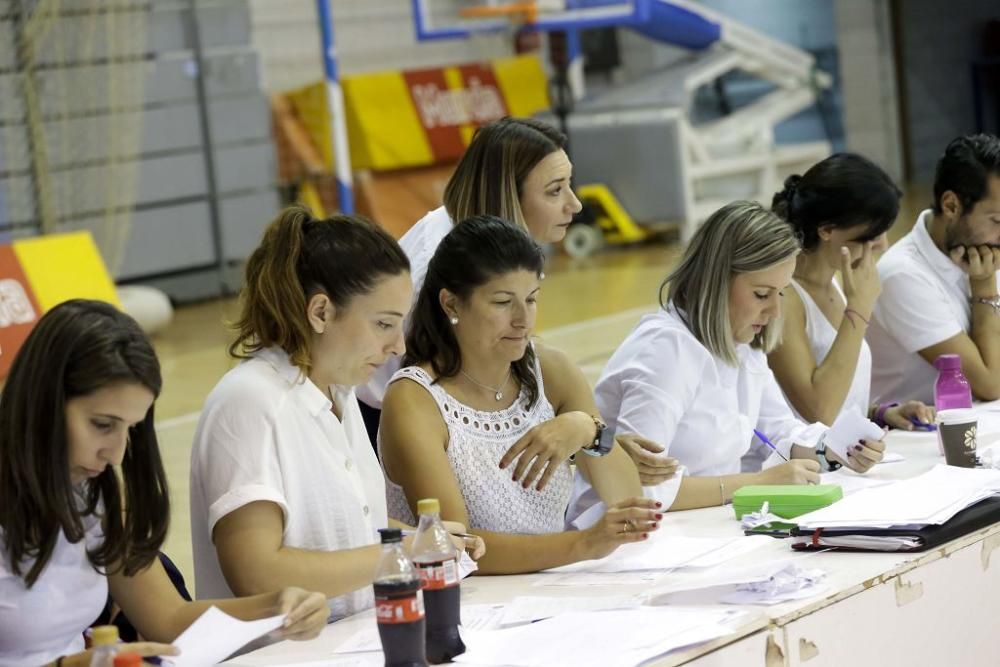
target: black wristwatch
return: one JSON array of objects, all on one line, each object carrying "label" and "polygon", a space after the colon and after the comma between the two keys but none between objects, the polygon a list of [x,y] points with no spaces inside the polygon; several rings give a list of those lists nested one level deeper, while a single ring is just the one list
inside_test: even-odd
[{"label": "black wristwatch", "polygon": [[595,425],[596,430],[594,439],[590,445],[583,447],[580,451],[591,456],[602,457],[608,454],[614,446],[614,433],[608,429],[606,424],[598,417],[591,415]]},{"label": "black wristwatch", "polygon": [[842,467],[842,464],[836,461],[831,461],[826,455],[827,448],[824,435],[820,440],[816,447],[815,451],[819,464],[825,467],[827,471],[835,471]]}]

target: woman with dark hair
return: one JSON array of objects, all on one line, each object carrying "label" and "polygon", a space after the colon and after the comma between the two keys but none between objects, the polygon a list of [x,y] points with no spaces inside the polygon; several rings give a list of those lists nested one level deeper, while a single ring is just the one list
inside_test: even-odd
[{"label": "woman with dark hair", "polygon": [[[814,165],[804,175],[788,177],[784,190],[774,196],[772,207],[802,239],[803,251],[797,258],[790,290],[784,301],[785,313],[781,342],[767,357],[778,383],[794,409],[803,419],[831,424],[842,411],[856,409],[881,425],[913,431],[915,421],[926,423],[934,420],[933,410],[917,400],[900,404],[869,405],[873,355],[864,337],[881,289],[875,254],[887,249],[886,233],[898,214],[900,191],[882,169],[861,155],[838,153]],[[839,269],[844,288],[834,279]]]},{"label": "woman with dark hair", "polygon": [[[325,624],[329,612],[322,596],[294,588],[237,600],[187,602],[180,597],[156,556],[167,534],[169,511],[167,484],[155,434],[153,404],[161,388],[160,366],[148,339],[132,318],[101,302],[76,300],[58,305],[40,319],[13,361],[0,402],[0,665],[89,666],[90,654],[84,648],[83,632],[100,613],[109,593],[143,636],[154,642],[171,642],[212,604],[232,615],[249,620],[286,613],[285,635],[296,639],[315,637]],[[122,650],[148,655],[175,655],[173,647],[159,643],[127,644]]]},{"label": "woman with dark hair", "polygon": [[245,361],[227,373],[207,398],[195,436],[191,472],[192,536],[198,594],[222,597],[247,594],[297,582],[327,594],[335,618],[372,606],[371,586],[379,553],[376,530],[387,526],[384,478],[361,419],[353,387],[368,380],[375,368],[403,350],[402,321],[411,301],[408,259],[393,239],[375,224],[349,215],[317,220],[301,207],[291,207],[274,219],[247,263],[241,312],[230,354]]},{"label": "woman with dark hair", "polygon": [[[445,188],[442,206],[426,214],[399,241],[410,260],[415,293],[419,294],[429,262],[437,246],[458,221],[481,215],[495,216],[524,230],[537,242],[543,244],[560,242],[581,205],[571,187],[572,166],[565,151],[567,137],[554,128],[537,120],[506,117],[478,129]],[[382,367],[367,385],[359,390],[359,397],[369,410],[365,410],[373,434],[378,425],[378,412],[389,379],[400,366],[396,359]]]},{"label": "woman with dark hair", "polygon": [[[436,249],[412,315],[404,364],[388,388],[379,436],[380,452],[389,483],[389,515],[410,522],[417,500],[430,494],[440,499],[442,516],[467,525],[491,544],[478,569],[487,574],[524,573],[606,555],[622,544],[646,539],[662,518],[655,501],[643,500],[637,470],[601,422],[587,380],[563,353],[532,341],[543,261],[542,251],[524,231],[493,216],[476,216],[456,225]],[[575,454],[577,466],[611,508],[591,530],[564,532],[564,518],[573,483],[568,460]]]}]

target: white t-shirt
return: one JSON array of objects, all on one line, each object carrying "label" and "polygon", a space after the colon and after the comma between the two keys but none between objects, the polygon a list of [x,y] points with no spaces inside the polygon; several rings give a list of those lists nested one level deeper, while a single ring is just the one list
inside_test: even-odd
[{"label": "white t-shirt", "polygon": [[[692,334],[673,308],[644,316],[612,356],[595,388],[596,404],[609,428],[618,433],[635,433],[665,446],[664,454],[677,458],[690,476],[714,476],[753,471],[785,462],[753,437],[754,427],[770,438],[784,457],[789,457],[793,443],[813,447],[827,427],[821,424],[808,425],[795,417],[781,393],[762,351],[743,345],[738,345],[739,366],[731,366],[711,354]],[[604,508],[596,512],[597,494],[578,475],[574,501],[567,518],[580,528],[597,521]],[[644,496],[661,501],[666,508],[674,503],[681,481],[681,474],[655,487],[644,487]],[[574,521],[587,509],[587,520]]]},{"label": "white t-shirt", "polygon": [[970,285],[966,273],[933,243],[927,227],[933,217],[930,209],[922,212],[911,231],[888,250],[877,263],[883,289],[875,307],[867,336],[873,354],[872,395],[875,402],[900,401],[910,399],[933,403],[933,388],[938,371],[920,355],[919,351],[971,329]]},{"label": "white t-shirt", "polygon": [[[838,332],[805,289],[793,280],[791,284],[798,294],[804,306],[806,325],[806,333],[817,367],[825,360],[831,349]],[[871,349],[863,339],[854,376],[847,395],[838,412],[842,412],[857,408],[863,416],[868,414],[872,363]],[[843,298],[843,292],[835,280],[831,282]],[[801,415],[796,411],[789,400],[790,406],[797,417],[801,419]]]},{"label": "white t-shirt", "polygon": [[[191,460],[191,526],[197,590],[199,598],[225,598],[233,596],[222,574],[211,535],[218,520],[254,500],[275,502],[284,513],[283,545],[300,549],[330,551],[362,547],[377,543],[377,529],[388,526],[384,477],[369,440],[352,389],[343,387],[329,388],[344,418],[338,421],[329,398],[291,364],[285,351],[274,348],[263,350],[227,373],[208,396],[196,433]],[[372,589],[368,586],[331,600],[331,611],[338,618],[373,606]],[[300,585],[310,588],[307,580]]]},{"label": "white t-shirt", "polygon": [[[84,539],[73,545],[61,531],[50,560],[33,586],[28,590],[22,578],[13,574],[5,557],[0,554],[0,667],[46,664],[61,656],[84,651],[83,631],[95,621],[105,606],[108,593],[108,582],[105,574],[95,571],[87,557],[86,551],[97,547],[104,540],[99,518],[91,516],[84,519],[86,530]],[[22,567],[22,576],[29,568]]]},{"label": "white t-shirt", "polygon": [[[455,226],[443,205],[425,215],[398,241],[411,263],[411,278],[413,285],[413,303],[415,303],[425,279],[429,263],[440,242]],[[401,358],[392,355],[388,361],[376,370],[367,384],[357,387],[357,397],[372,408],[380,409],[386,388],[395,372],[401,367]],[[409,314],[404,320],[404,331],[409,329]]]}]

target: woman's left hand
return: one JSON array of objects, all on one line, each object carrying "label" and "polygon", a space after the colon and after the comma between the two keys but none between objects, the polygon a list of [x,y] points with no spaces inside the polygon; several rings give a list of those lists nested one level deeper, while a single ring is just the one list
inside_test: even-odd
[{"label": "woman's left hand", "polygon": [[593,418],[585,412],[574,411],[561,414],[554,418],[534,427],[509,448],[499,462],[499,468],[504,469],[516,460],[512,478],[526,489],[537,479],[536,491],[543,490],[552,476],[561,465],[584,446],[592,442],[596,432],[596,428]]},{"label": "woman's left hand", "polygon": [[920,427],[914,425],[913,420],[923,424],[934,424],[936,414],[935,409],[919,401],[908,401],[901,404],[887,409],[883,416],[884,423],[891,428],[910,431]]},{"label": "woman's left hand", "polygon": [[284,616],[284,621],[279,632],[283,639],[298,640],[306,640],[315,638],[322,630],[326,626],[330,613],[326,598],[322,593],[308,591],[295,587],[288,587],[278,593],[276,603],[277,613]]},{"label": "woman's left hand", "polygon": [[842,458],[836,453],[829,449],[827,451],[827,457],[859,473],[864,473],[883,459],[885,450],[885,441],[860,440],[858,444],[849,448],[846,460]]}]

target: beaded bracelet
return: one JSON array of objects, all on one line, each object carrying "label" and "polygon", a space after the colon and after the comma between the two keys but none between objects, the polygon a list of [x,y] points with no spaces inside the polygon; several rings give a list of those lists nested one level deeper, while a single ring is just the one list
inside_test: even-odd
[{"label": "beaded bracelet", "polygon": [[897,401],[890,403],[882,403],[878,408],[875,413],[873,421],[880,427],[887,428],[890,426],[884,421],[885,412],[891,408],[899,405]]}]

